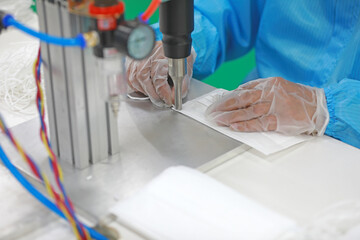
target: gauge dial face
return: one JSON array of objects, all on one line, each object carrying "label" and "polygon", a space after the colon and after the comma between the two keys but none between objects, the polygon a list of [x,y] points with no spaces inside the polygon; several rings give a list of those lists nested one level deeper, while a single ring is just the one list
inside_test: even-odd
[{"label": "gauge dial face", "polygon": [[155,40],[154,33],[152,29],[148,26],[146,25],[140,25],[131,32],[128,41],[127,46],[128,44],[128,53],[130,57],[139,60],[146,58],[152,51],[154,46]]}]

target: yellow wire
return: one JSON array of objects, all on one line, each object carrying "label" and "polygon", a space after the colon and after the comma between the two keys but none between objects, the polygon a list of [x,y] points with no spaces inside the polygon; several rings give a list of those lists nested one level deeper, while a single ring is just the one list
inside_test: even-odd
[{"label": "yellow wire", "polygon": [[[79,229],[77,228],[76,223],[72,216],[68,214],[68,212],[65,207],[66,206],[63,206],[65,200],[62,192],[61,190],[59,195],[61,200],[60,203],[60,208],[61,210],[69,221],[73,229],[73,231],[77,239],[81,239],[81,237],[79,233]],[[47,138],[44,132],[45,131],[41,131],[41,138],[49,157],[50,157],[52,161],[55,161],[54,157],[53,159],[53,154],[47,140]],[[41,108],[40,110],[43,115],[44,113],[44,93],[42,87],[41,87],[39,82],[37,82],[38,87],[40,95]],[[55,200],[55,196],[51,190],[50,184],[46,176],[45,175],[44,182],[46,178],[46,180],[45,184],[48,192],[53,199]],[[57,164],[58,165],[59,177],[60,181],[63,182],[63,173],[61,167]],[[84,229],[86,239],[91,239],[91,237],[86,229]],[[36,67],[37,61],[35,61],[33,67],[34,76],[36,76]],[[22,155],[25,159],[25,155],[23,151],[22,150]]]},{"label": "yellow wire", "polygon": [[[42,142],[44,143],[44,145],[46,150],[52,161],[56,161],[53,158],[53,152],[52,154],[51,149],[49,145],[48,144],[47,138],[44,132],[42,130],[41,135]],[[58,165],[59,175],[60,181],[63,182],[63,173],[60,165]]]},{"label": "yellow wire", "polygon": [[[60,209],[68,220],[72,227],[73,231],[76,236],[77,239],[81,239],[81,238],[78,231],[79,231],[77,228],[76,223],[70,214],[69,214],[64,205],[62,194],[60,194],[61,200],[63,200],[59,202],[59,207]],[[51,188],[51,185],[46,175],[42,175],[44,180],[45,185],[48,193],[55,201],[56,203],[56,198]]]},{"label": "yellow wire", "polygon": [[[77,239],[81,239],[81,237],[79,233],[79,229],[77,228],[75,220],[73,218],[68,212],[65,205],[64,204],[64,197],[62,192],[60,190],[60,192],[59,196],[61,201],[59,203],[60,210],[61,210],[66,218],[70,223],[72,227],[74,233]],[[56,202],[56,197],[51,187],[51,185],[47,177],[44,173],[40,172],[42,178],[47,191],[50,197]],[[24,150],[16,139],[13,139],[15,148],[17,149],[21,156],[24,161],[27,162],[27,158]],[[51,149],[48,143],[45,133],[42,130],[41,135],[41,137],[44,144],[45,142],[46,149],[49,156],[54,160],[53,158],[53,154],[51,153]],[[37,81],[38,89],[39,87],[40,99],[41,103],[43,103],[44,95],[43,91],[41,87]],[[6,132],[5,125],[2,120],[1,118],[0,121],[0,128],[5,132]],[[63,180],[63,175],[61,169],[59,165],[59,177],[62,182]],[[36,64],[37,62],[35,60],[33,67],[34,77],[36,74]],[[85,235],[87,239],[91,239],[87,230],[85,228]],[[44,104],[41,104],[41,112],[44,113]]]},{"label": "yellow wire", "polygon": [[[59,196],[61,201],[60,201],[59,205],[60,209],[68,220],[72,227],[74,233],[77,239],[81,239],[81,237],[79,233],[79,229],[78,229],[75,221],[71,215],[68,212],[64,204],[64,197],[62,192],[60,190],[60,192]],[[56,197],[51,187],[51,185],[49,181],[47,176],[44,173],[40,172],[41,178],[42,178],[47,191],[50,197],[56,202]],[[27,158],[24,150],[16,139],[13,139],[15,148],[17,149],[21,156],[24,161],[27,162]],[[5,133],[5,125],[0,117],[0,127]],[[85,231],[85,235],[87,239],[91,239],[90,235],[86,229],[84,229]],[[44,140],[45,139],[46,139],[44,132],[42,135]]]}]

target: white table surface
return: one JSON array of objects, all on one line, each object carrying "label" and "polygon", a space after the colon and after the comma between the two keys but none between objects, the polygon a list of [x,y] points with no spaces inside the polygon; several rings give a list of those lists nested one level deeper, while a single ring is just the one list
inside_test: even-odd
[{"label": "white table surface", "polygon": [[252,149],[249,150],[216,168],[207,173],[213,177],[243,194],[247,195],[267,206],[273,209],[300,222],[305,222],[310,221],[315,214],[335,204],[345,201],[360,201],[360,150],[351,146],[329,137],[326,136],[322,137],[316,137],[312,140],[298,145],[278,153],[269,156],[265,156]]}]

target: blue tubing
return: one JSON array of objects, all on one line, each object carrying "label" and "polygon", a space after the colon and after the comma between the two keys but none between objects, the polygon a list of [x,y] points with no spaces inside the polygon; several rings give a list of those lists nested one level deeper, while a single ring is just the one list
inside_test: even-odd
[{"label": "blue tubing", "polygon": [[83,48],[87,47],[86,46],[86,42],[82,34],[80,34],[75,38],[65,38],[53,36],[46,34],[47,33],[38,32],[32,29],[27,27],[19,22],[15,20],[13,16],[8,14],[2,19],[3,25],[6,27],[12,26],[30,35],[39,39],[44,42],[51,44],[63,46],[73,46],[73,47],[77,46]]},{"label": "blue tubing", "polygon": [[[5,166],[6,167],[7,167],[12,174],[19,182],[22,186],[44,205],[52,211],[62,218],[66,220],[66,219],[63,213],[59,210],[55,204],[54,204],[47,198],[42,194],[28,182],[26,178],[18,171],[16,167],[12,164],[0,145],[0,158]],[[87,226],[84,226],[88,231],[91,237],[95,239],[102,240],[108,240],[107,238],[91,228]]]}]

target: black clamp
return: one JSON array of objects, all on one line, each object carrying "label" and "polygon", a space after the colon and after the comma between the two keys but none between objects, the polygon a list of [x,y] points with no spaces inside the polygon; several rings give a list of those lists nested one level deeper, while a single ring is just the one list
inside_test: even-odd
[{"label": "black clamp", "polygon": [[7,26],[4,26],[3,21],[4,17],[8,14],[5,12],[0,10],[0,33],[1,35],[1,31],[4,29],[7,29]]}]

